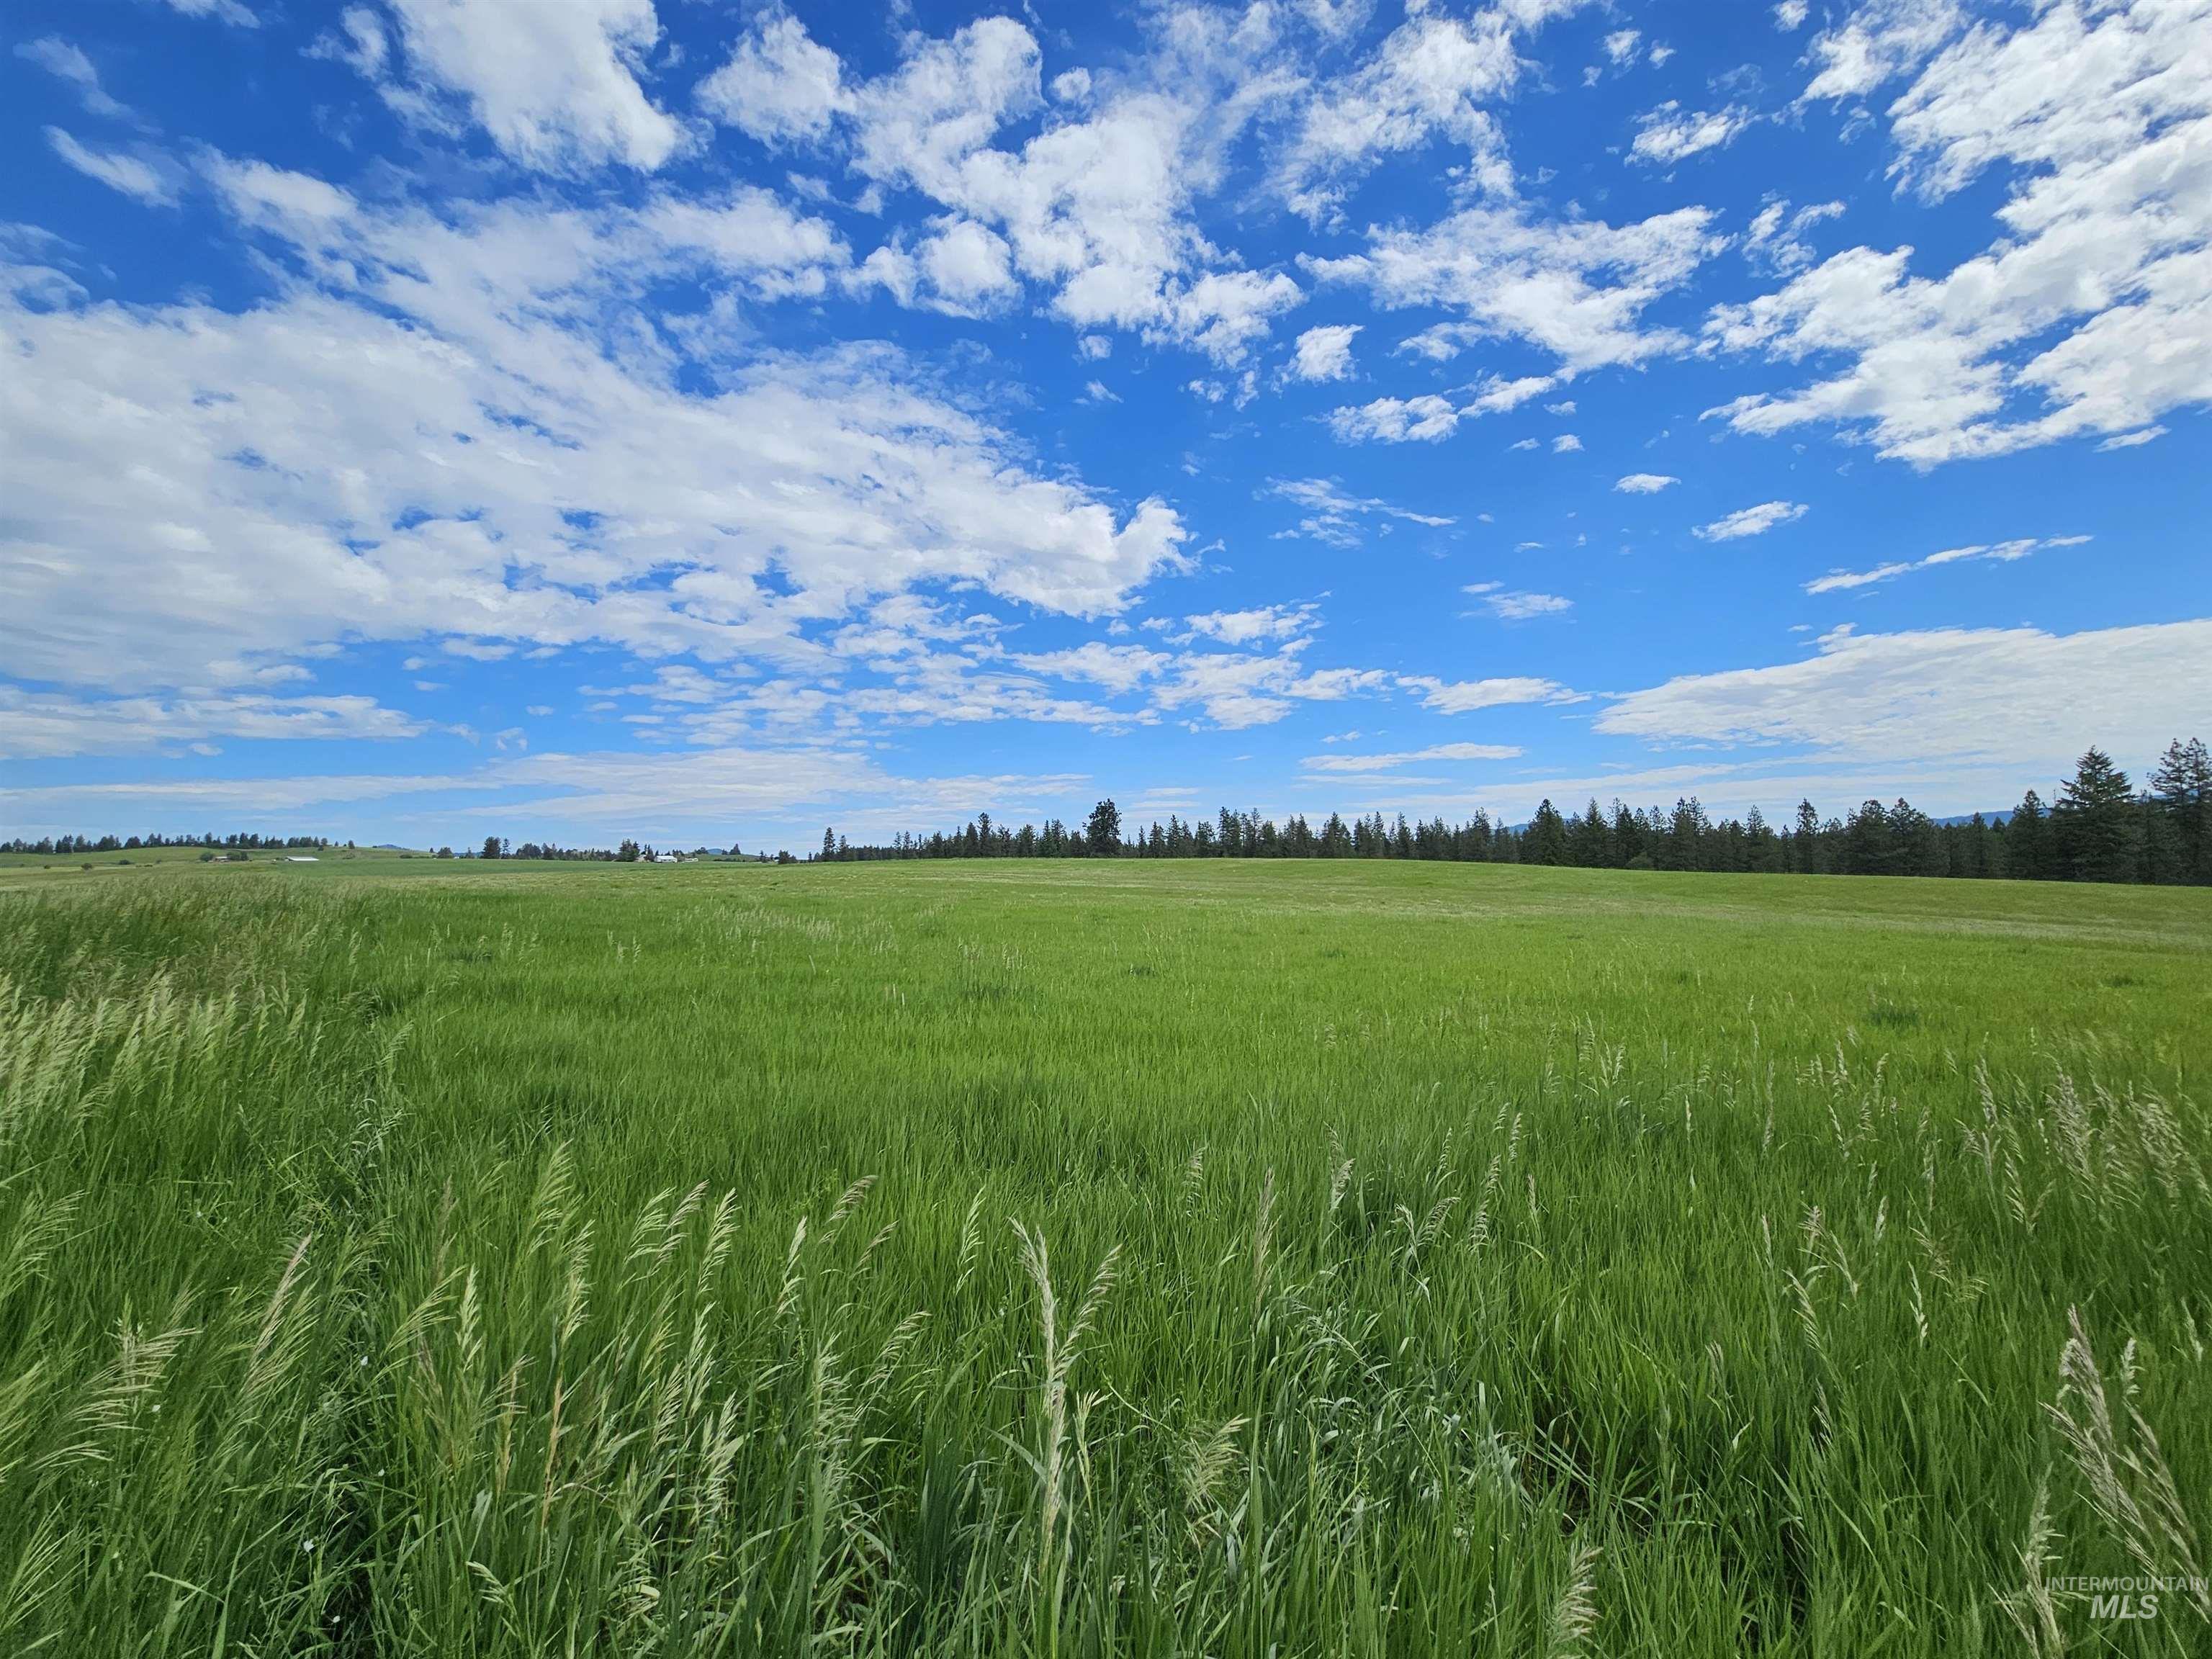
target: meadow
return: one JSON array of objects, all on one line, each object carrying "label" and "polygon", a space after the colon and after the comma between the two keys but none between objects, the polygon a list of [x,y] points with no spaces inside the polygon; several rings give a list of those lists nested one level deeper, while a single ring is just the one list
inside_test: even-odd
[{"label": "meadow", "polygon": [[[483,866],[386,860],[21,871],[0,881],[0,1653],[99,1655],[2148,1655],[2212,1652],[2212,892],[2195,890],[1660,874],[1443,864],[1091,861],[805,866]],[[2171,1578],[2152,1617],[2119,1618],[2069,1580]]]}]

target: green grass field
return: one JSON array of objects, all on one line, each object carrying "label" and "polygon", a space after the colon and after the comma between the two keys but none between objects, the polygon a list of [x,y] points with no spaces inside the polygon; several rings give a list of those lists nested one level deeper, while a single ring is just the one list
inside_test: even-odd
[{"label": "green grass field", "polygon": [[[0,1652],[57,1655],[964,1654],[1045,1656],[2200,1654],[2212,1650],[2212,894],[2199,890],[1606,873],[1480,866],[1245,862],[493,867],[394,860],[26,872],[0,880]],[[2117,1619],[2064,1579],[2191,1577],[2148,1619]]]}]

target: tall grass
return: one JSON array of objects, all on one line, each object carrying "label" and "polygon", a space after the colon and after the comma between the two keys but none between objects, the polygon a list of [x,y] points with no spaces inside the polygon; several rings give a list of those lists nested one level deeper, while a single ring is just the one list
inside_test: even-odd
[{"label": "tall grass", "polygon": [[1922,883],[1946,909],[1792,910],[1793,882],[1674,884],[1512,871],[860,870],[607,872],[379,884],[178,875],[72,898],[0,899],[0,1650],[55,1653],[1272,1655],[2203,1652],[2212,1639],[2202,1590],[2138,1624],[2096,1620],[2069,1577],[2203,1574],[2212,1475],[2212,1139],[2196,1101],[2212,914],[2080,895],[2076,911]]}]

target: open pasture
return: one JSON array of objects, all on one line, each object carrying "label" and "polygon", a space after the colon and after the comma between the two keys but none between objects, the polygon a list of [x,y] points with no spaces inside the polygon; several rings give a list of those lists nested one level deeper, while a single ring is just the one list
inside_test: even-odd
[{"label": "open pasture", "polygon": [[[2212,894],[2190,890],[1577,872],[1492,866],[1250,862],[495,867],[388,860],[23,874],[0,889],[0,1652],[112,1654],[1931,1655],[2205,1652],[2212,1500]],[[2115,1619],[2061,1580],[2153,1574],[2194,1579],[2147,1619]]]}]

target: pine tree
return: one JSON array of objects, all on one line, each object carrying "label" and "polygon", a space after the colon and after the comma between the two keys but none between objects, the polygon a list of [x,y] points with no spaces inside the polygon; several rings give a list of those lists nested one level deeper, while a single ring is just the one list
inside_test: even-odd
[{"label": "pine tree", "polygon": [[1820,826],[1816,810],[1808,799],[1802,799],[1796,813],[1793,851],[1796,869],[1801,873],[1820,873],[1822,869],[1820,844]]},{"label": "pine tree", "polygon": [[2185,744],[2178,740],[2170,744],[2151,779],[2152,793],[2172,829],[2180,880],[2197,883],[2212,882],[2212,757],[2202,739],[2193,738]]},{"label": "pine tree", "polygon": [[2052,828],[2066,874],[2073,879],[2109,882],[2138,880],[2138,820],[2128,778],[2103,751],[2093,747],[2081,757],[2075,776],[2064,784],[2052,814]]},{"label": "pine tree", "polygon": [[2057,876],[2056,856],[2049,821],[2038,794],[2031,788],[2012,816],[2006,828],[2005,848],[2008,874],[2018,879],[2051,879]]},{"label": "pine tree", "polygon": [[1121,851],[1121,821],[1118,807],[1110,797],[1097,802],[1085,824],[1085,839],[1088,851],[1094,856],[1117,856]]},{"label": "pine tree", "polygon": [[1567,846],[1565,821],[1547,797],[1540,802],[1524,839],[1523,862],[1555,866],[1566,863]]}]

